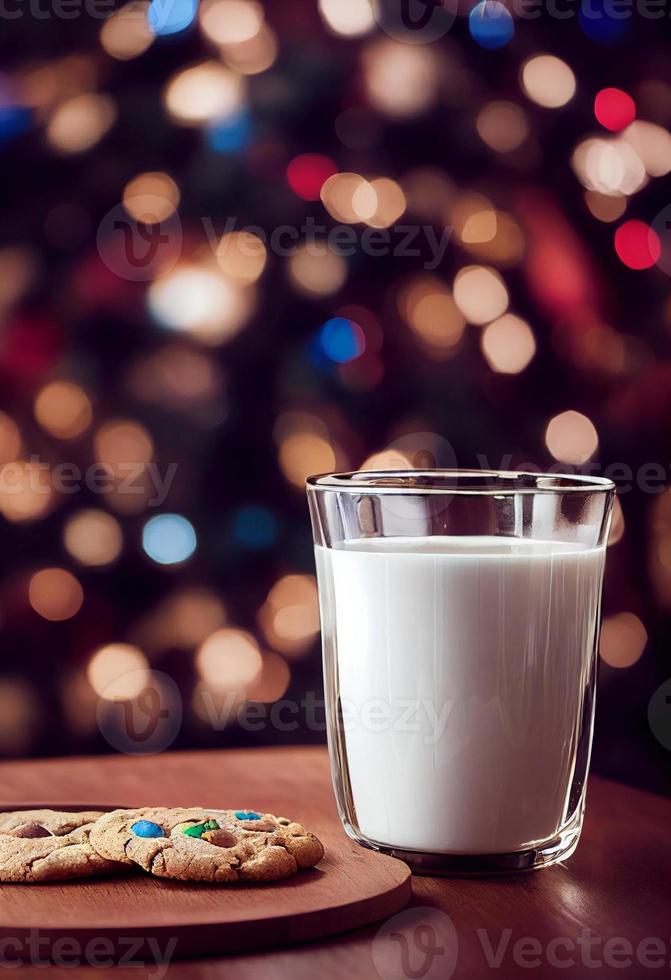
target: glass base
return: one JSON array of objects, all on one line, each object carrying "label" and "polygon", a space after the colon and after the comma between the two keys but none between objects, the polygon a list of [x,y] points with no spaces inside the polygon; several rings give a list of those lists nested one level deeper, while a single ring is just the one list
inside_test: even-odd
[{"label": "glass base", "polygon": [[528,849],[506,853],[492,854],[473,854],[428,853],[398,848],[365,838],[358,830],[345,820],[344,825],[348,836],[364,846],[404,861],[417,876],[446,876],[463,877],[503,875],[545,868],[568,859],[576,850],[582,827],[582,812],[577,812],[557,836]]}]

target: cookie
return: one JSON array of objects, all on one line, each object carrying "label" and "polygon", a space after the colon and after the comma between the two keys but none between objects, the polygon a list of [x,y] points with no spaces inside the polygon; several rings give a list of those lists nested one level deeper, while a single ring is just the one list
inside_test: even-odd
[{"label": "cookie", "polygon": [[105,859],[136,864],[157,877],[186,881],[229,883],[240,881],[262,882],[283,879],[314,865],[325,855],[321,842],[299,824],[274,815],[245,810],[234,811],[197,808],[157,808],[114,811],[101,817],[91,829],[91,843]]},{"label": "cookie", "polygon": [[100,856],[89,842],[89,832],[94,823],[103,814],[97,811],[75,813],[44,809],[0,813],[0,881],[19,883],[42,882],[110,874],[120,870],[121,866]]}]

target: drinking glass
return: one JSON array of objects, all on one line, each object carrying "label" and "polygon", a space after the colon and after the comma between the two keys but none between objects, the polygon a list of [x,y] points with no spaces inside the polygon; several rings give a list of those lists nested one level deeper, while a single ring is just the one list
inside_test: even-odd
[{"label": "drinking glass", "polygon": [[592,738],[602,582],[614,487],[610,480],[591,477],[491,471],[405,470],[353,472],[312,477],[306,482],[315,544],[321,618],[328,738],[334,788],[344,829],[357,842],[404,859],[417,873],[492,873],[543,867],[568,858],[577,845],[582,825]]}]

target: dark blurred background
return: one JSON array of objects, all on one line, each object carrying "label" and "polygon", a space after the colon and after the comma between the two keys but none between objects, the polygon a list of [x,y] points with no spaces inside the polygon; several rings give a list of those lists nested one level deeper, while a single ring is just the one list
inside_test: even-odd
[{"label": "dark blurred background", "polygon": [[670,282],[671,69],[668,56],[670,10],[606,2],[444,5],[413,0],[203,0],[157,0],[117,8],[107,0],[7,0],[0,14],[0,162],[3,196],[0,236],[0,539],[4,558],[0,591],[0,753],[10,756],[323,739],[318,619],[311,539],[302,483],[309,473],[377,465],[452,465],[585,471],[613,477],[620,488],[607,565],[594,768],[609,776],[669,792],[671,543],[671,325]]}]

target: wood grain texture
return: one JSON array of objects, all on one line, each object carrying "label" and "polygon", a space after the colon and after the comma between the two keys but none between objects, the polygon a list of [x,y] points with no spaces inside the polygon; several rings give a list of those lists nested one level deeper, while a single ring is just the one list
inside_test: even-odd
[{"label": "wood grain texture", "polygon": [[[565,865],[504,879],[413,879],[413,908],[437,910],[447,915],[456,928],[458,946],[455,980],[516,980],[520,978],[579,978],[625,977],[639,980],[668,972],[671,955],[671,801],[596,778],[590,781],[585,829],[575,856]],[[0,806],[23,800],[147,803],[201,802],[207,805],[230,803],[262,809],[270,798],[281,808],[332,829],[334,846],[352,847],[337,825],[325,751],[318,748],[172,754],[155,759],[108,758],[0,764]],[[294,946],[215,958],[182,960],[164,968],[119,968],[109,972],[117,980],[168,976],[169,980],[342,980],[380,980],[373,957],[379,925],[371,925],[345,934]],[[629,966],[609,966],[604,959],[604,946],[618,938],[635,945],[649,936],[662,941],[666,950],[663,969],[644,968],[634,955]],[[553,965],[547,958],[548,943],[555,938],[576,944],[585,930],[598,939],[591,952],[602,960],[600,968],[583,961],[579,952],[559,947],[558,958],[574,957],[570,968]],[[526,936],[540,941],[543,951],[539,966],[521,968],[513,961],[513,944]],[[501,967],[491,970],[482,945],[482,929],[495,947],[509,935]],[[53,968],[48,977],[94,980],[106,974],[105,970],[82,967],[77,969]],[[67,888],[55,887],[55,901],[67,903]],[[394,928],[412,941],[412,929],[403,925]],[[443,971],[439,980],[449,980],[449,973]]]}]

